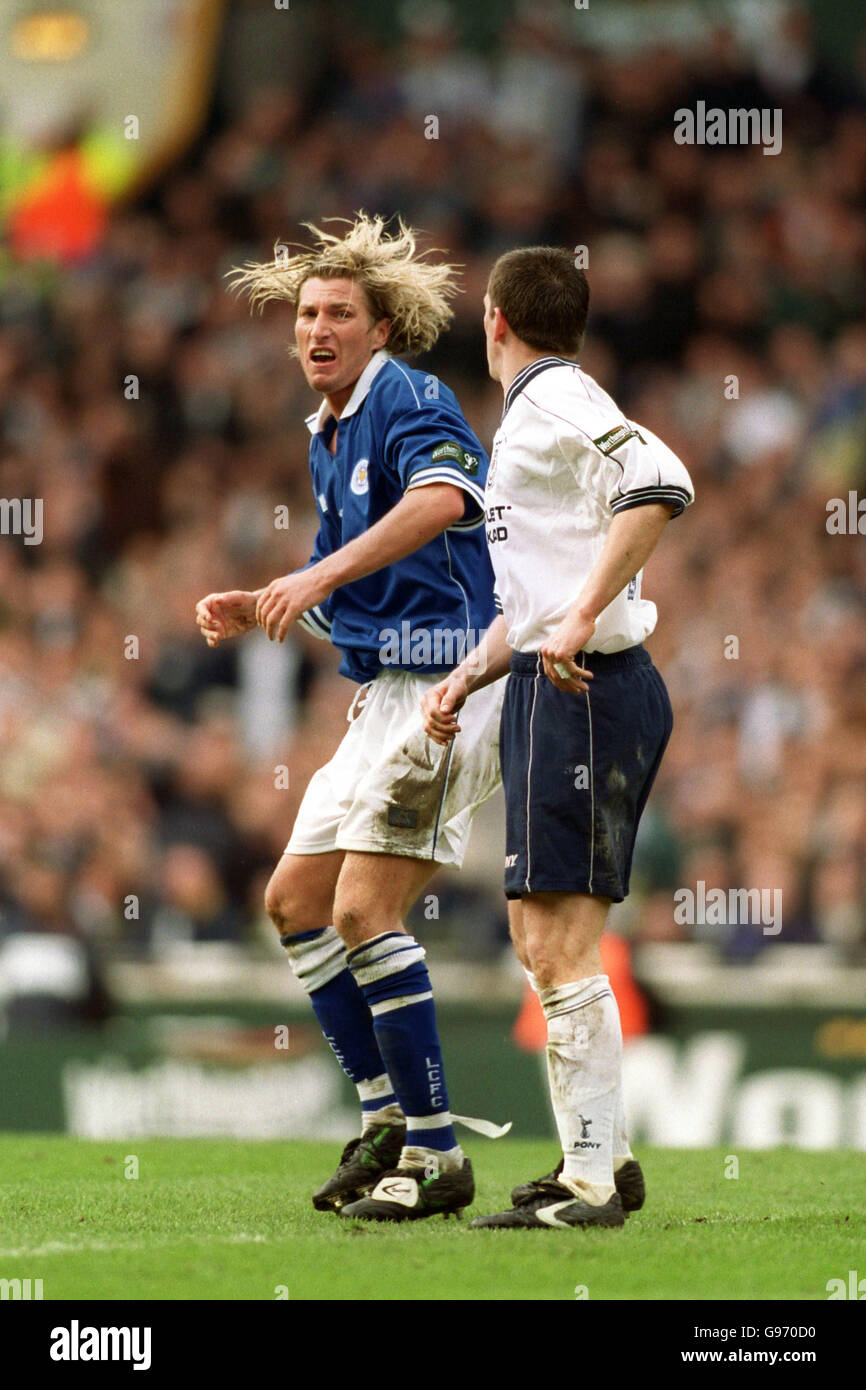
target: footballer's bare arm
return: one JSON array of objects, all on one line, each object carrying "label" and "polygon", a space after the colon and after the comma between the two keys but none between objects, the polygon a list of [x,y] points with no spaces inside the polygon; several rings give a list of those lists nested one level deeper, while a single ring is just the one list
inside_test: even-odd
[{"label": "footballer's bare arm", "polygon": [[421,701],[422,719],[426,733],[433,741],[445,745],[461,730],[456,714],[471,693],[490,684],[505,674],[509,667],[512,650],[507,643],[507,622],[500,614],[489,627],[481,643],[449,674],[424,694]]},{"label": "footballer's bare arm", "polygon": [[546,674],[557,688],[578,693],[586,689],[587,673],[575,666],[574,657],[594,634],[597,617],[643,567],[654,549],[674,509],[670,503],[650,503],[620,512],[613,517],[603,548],[580,593],[562,621],[540,649]]},{"label": "footballer's bare arm", "polygon": [[413,553],[461,518],[465,509],[465,495],[461,488],[449,483],[436,483],[418,487],[406,493],[397,505],[363,534],[306,570],[276,579],[259,592],[255,618],[265,629],[269,638],[283,641],[291,625],[303,612],[320,604],[337,588],[373,573]]}]

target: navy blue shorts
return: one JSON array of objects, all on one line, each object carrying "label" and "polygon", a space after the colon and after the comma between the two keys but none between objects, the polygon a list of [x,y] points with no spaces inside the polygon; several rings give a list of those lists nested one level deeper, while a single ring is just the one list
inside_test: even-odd
[{"label": "navy blue shorts", "polygon": [[506,799],[506,897],[514,899],[533,892],[569,892],[605,896],[619,903],[627,896],[636,830],[672,730],[673,718],[667,690],[645,647],[639,646],[611,655],[596,653],[578,655],[576,663],[593,672],[589,694],[558,690],[544,673],[541,657],[535,653],[514,653],[502,713],[500,752]]}]

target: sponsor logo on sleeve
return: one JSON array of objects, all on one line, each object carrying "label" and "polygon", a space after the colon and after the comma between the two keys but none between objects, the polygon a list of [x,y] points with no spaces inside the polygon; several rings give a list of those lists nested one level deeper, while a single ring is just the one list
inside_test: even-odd
[{"label": "sponsor logo on sleeve", "polygon": [[470,476],[477,475],[479,468],[479,458],[473,454],[467,452],[455,441],[446,441],[436,446],[432,449],[431,459],[434,463],[449,460],[455,462]]},{"label": "sponsor logo on sleeve", "polygon": [[639,433],[626,424],[618,426],[592,441],[596,447],[607,457],[631,439],[637,438],[641,443],[645,443]]}]

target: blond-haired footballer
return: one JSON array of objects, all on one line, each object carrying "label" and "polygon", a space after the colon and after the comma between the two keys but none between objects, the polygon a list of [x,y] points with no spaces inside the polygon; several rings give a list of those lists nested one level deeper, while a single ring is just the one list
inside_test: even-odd
[{"label": "blond-haired footballer", "polygon": [[444,750],[426,736],[420,720],[419,700],[465,653],[495,617],[482,514],[487,458],[448,387],[399,360],[431,347],[450,320],[456,270],[417,254],[415,234],[401,223],[392,237],[381,219],[359,215],[342,236],[309,226],[314,242],[268,264],[248,265],[233,277],[255,308],[277,298],[296,306],[295,352],[306,380],[322,399],[309,420],[311,477],[320,527],[308,567],[252,591],[211,594],[197,605],[197,622],[210,645],[261,624],[271,639],[282,641],[295,621],[339,647],[342,673],[365,690],[353,703],[349,728],[330,762],[312,776],[287,846],[267,889],[266,906],[332,1050],[358,1089],[363,1131],[347,1145],[335,1173],[312,1198],[317,1209],[374,1220],[411,1220],[461,1209],[474,1198],[473,1171],[454,1136],[425,951],[403,927],[404,916],[438,866],[462,862],[473,811],[498,785],[498,724],[502,687],[492,686],[477,703],[460,739]]}]

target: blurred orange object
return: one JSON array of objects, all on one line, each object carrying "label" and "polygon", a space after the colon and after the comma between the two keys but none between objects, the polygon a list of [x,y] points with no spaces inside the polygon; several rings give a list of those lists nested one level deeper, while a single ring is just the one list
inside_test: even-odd
[{"label": "blurred orange object", "polygon": [[[621,936],[606,932],[601,939],[601,956],[603,970],[608,976],[619,1008],[624,1039],[646,1033],[648,1029],[648,1004],[632,974],[630,946]],[[535,1052],[543,1050],[547,1041],[547,1023],[538,997],[527,981],[523,1002],[512,1032],[513,1041],[522,1051]]]},{"label": "blurred orange object", "polygon": [[95,188],[81,150],[73,147],[53,155],[38,178],[19,199],[9,217],[9,237],[13,252],[20,260],[55,259],[66,265],[84,259],[95,251],[102,239],[107,217],[107,199]]}]

